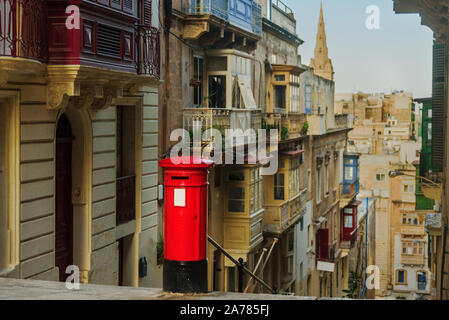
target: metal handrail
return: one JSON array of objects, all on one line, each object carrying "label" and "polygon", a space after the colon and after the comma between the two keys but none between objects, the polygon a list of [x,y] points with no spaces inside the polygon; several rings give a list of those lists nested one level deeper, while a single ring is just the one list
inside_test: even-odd
[{"label": "metal handrail", "polygon": [[238,286],[239,288],[239,292],[243,292],[243,283],[242,271],[246,272],[246,273],[268,290],[274,294],[278,294],[277,290],[271,287],[265,282],[254,274],[248,269],[244,266],[244,263],[242,258],[239,259],[239,261],[235,260],[232,256],[213,239],[209,236],[208,237],[208,241],[216,248],[222,253],[238,267],[239,275],[239,282]]}]

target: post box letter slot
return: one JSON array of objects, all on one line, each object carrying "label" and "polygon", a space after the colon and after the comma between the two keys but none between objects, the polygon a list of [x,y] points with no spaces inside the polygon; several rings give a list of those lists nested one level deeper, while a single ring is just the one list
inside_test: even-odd
[{"label": "post box letter slot", "polygon": [[172,176],[172,180],[188,180],[189,178],[190,177],[180,176]]},{"label": "post box letter slot", "polygon": [[177,207],[185,207],[186,205],[186,190],[184,189],[174,189],[174,206]]}]

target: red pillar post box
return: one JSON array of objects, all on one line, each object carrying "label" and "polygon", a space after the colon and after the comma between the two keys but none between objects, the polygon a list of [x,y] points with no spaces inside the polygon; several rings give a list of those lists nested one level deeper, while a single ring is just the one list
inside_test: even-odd
[{"label": "red pillar post box", "polygon": [[191,293],[207,292],[207,260],[206,256],[207,236],[207,199],[208,169],[212,167],[214,163],[208,160],[190,157],[179,157],[159,161],[159,166],[165,169],[164,176],[164,191],[165,195],[164,212],[164,253],[163,276],[163,290],[168,292]]}]

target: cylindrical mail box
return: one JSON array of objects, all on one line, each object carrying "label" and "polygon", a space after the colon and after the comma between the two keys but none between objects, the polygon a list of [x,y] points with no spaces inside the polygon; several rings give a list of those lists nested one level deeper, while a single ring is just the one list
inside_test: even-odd
[{"label": "cylindrical mail box", "polygon": [[164,178],[165,201],[164,206],[164,254],[163,277],[163,290],[168,292],[189,293],[196,293],[207,292],[207,260],[206,256],[207,236],[207,199],[208,169],[213,166],[213,161],[191,157],[178,157],[161,160],[158,165],[165,169]]}]

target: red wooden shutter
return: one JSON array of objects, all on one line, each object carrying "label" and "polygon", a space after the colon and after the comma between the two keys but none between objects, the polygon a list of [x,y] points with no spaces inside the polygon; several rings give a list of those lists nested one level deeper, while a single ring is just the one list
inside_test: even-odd
[{"label": "red wooden shutter", "polygon": [[321,229],[317,231],[316,240],[316,254],[317,260],[321,260],[325,261],[329,260],[329,230],[327,229]]},{"label": "red wooden shutter", "polygon": [[142,23],[147,26],[151,26],[152,24],[152,0],[141,0],[143,1],[142,6]]},{"label": "red wooden shutter", "polygon": [[[356,206],[354,206],[353,209],[353,230],[351,231],[354,231],[357,225],[358,220],[356,219],[358,219],[357,215],[357,211],[358,207]],[[355,236],[355,241],[357,241],[357,233],[359,232],[355,232],[354,238]],[[367,216],[366,218],[368,218]]]}]

